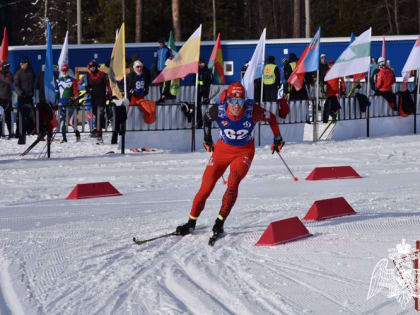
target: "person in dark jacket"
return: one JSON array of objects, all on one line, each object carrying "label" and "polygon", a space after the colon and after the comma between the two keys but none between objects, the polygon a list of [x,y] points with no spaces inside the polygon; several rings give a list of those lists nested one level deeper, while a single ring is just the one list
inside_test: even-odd
[{"label": "person in dark jacket", "polygon": [[213,77],[208,67],[207,66],[205,61],[202,58],[199,63],[198,83],[197,102],[197,128],[202,128],[203,123],[203,119],[201,105],[204,104],[208,104],[209,102],[210,85],[211,85]]},{"label": "person in dark jacket", "polygon": [[19,139],[18,144],[22,144],[22,145],[26,143],[26,133],[31,133],[35,126],[34,120],[35,116],[33,100],[35,83],[35,77],[34,73],[32,69],[29,65],[29,59],[25,57],[20,63],[20,68],[16,72],[14,76],[14,87],[17,95],[18,107],[18,116],[20,116],[19,122],[17,125],[17,130],[19,130],[15,133],[19,135]]},{"label": "person in dark jacket", "polygon": [[[2,107],[4,112],[3,117],[6,123],[9,135],[10,138],[13,132],[11,125],[11,119],[12,105],[11,98],[12,94],[11,89],[11,84],[13,83],[13,79],[12,75],[10,71],[10,65],[7,61],[3,61],[1,66],[0,77],[0,106]],[[2,123],[0,119],[0,137],[3,131]]]},{"label": "person in dark jacket", "polygon": [[109,85],[109,81],[107,75],[103,72],[98,69],[98,65],[96,61],[92,60],[88,65],[87,83],[88,81],[87,89],[91,95],[92,107],[93,114],[96,116],[97,140],[98,144],[103,144],[102,134],[102,130],[105,126],[105,121],[104,112],[106,101],[107,93],[110,100],[112,96],[111,89]]}]

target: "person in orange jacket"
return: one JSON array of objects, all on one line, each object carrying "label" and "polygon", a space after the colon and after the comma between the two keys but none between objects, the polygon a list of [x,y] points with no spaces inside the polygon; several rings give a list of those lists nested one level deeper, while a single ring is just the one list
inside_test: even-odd
[{"label": "person in orange jacket", "polygon": [[[193,201],[188,222],[176,228],[176,235],[186,235],[191,233],[195,228],[197,220],[205,206],[206,201],[218,180],[230,165],[230,172],[227,183],[227,188],[222,199],[222,203],[219,213],[212,230],[215,236],[223,233],[223,225],[226,219],[234,205],[238,195],[239,184],[246,175],[251,165],[255,153],[254,134],[254,129],[259,121],[268,122],[274,135],[273,143],[271,149],[272,153],[280,151],[284,145],[277,122],[276,116],[272,112],[267,111],[250,99],[245,99],[245,90],[241,83],[235,81],[228,88],[225,94],[226,98],[219,105],[215,104],[209,108],[204,116],[204,147],[209,152],[213,152],[203,174],[201,186]],[[220,129],[220,137],[216,144],[213,143],[211,132],[212,121],[216,121]]]},{"label": "person in orange jacket", "polygon": [[389,105],[392,109],[397,110],[396,100],[396,96],[393,92],[393,85],[395,82],[395,74],[390,68],[386,67],[385,60],[382,56],[378,60],[379,67],[379,71],[376,84],[377,90],[377,94],[382,96],[388,101]]},{"label": "person in orange jacket", "polygon": [[381,56],[378,60],[380,69],[378,74],[376,86],[379,92],[392,92],[393,90],[393,85],[395,82],[395,75],[393,71],[385,65],[385,59]]},{"label": "person in orange jacket", "polygon": [[[323,118],[323,122],[327,124],[330,114],[334,121],[336,119],[336,115],[338,111],[341,107],[338,101],[338,97],[340,97],[340,94],[345,94],[346,90],[346,86],[345,83],[344,78],[340,77],[341,78],[337,78],[330,80],[326,81],[326,95],[327,99],[324,105]],[[326,73],[331,69],[334,63],[334,60],[329,60],[328,64],[329,68]]]}]

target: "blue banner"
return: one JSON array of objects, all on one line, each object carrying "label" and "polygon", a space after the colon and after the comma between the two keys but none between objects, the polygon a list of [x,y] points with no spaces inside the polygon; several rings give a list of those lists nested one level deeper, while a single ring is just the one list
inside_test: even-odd
[{"label": "blue banner", "polygon": [[52,46],[51,33],[51,27],[49,21],[47,21],[47,45],[45,61],[44,87],[45,97],[46,101],[51,104],[55,104],[55,93],[56,95],[55,88],[54,72],[53,63]]}]

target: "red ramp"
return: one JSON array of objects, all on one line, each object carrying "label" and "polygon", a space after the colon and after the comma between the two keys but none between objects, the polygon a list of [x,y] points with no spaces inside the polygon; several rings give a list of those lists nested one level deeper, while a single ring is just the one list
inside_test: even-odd
[{"label": "red ramp", "polygon": [[343,216],[355,214],[357,213],[354,210],[343,197],[337,197],[339,198],[334,198],[322,200],[315,201],[303,219],[304,220],[314,220],[316,221],[321,220]]},{"label": "red ramp", "polygon": [[255,245],[258,246],[265,246],[282,244],[293,241],[303,238],[311,236],[309,232],[303,224],[298,217],[293,217],[282,220],[273,222],[271,222],[258,241]]},{"label": "red ramp", "polygon": [[122,195],[111,183],[107,182],[98,182],[96,183],[77,184],[71,192],[67,197],[66,200],[79,199],[93,198],[100,197],[105,197],[118,196]]},{"label": "red ramp", "polygon": [[359,178],[363,178],[350,166],[335,166],[333,167],[318,167],[313,170],[306,178],[306,180],[315,180],[336,179],[342,179]]}]

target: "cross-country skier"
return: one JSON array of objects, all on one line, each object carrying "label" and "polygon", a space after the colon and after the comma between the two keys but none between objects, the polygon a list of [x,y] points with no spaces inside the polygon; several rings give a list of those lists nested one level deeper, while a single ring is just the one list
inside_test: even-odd
[{"label": "cross-country skier", "polygon": [[[188,222],[176,228],[176,234],[185,235],[191,233],[195,228],[197,219],[204,208],[206,200],[211,193],[218,179],[222,176],[226,169],[230,164],[230,173],[228,179],[227,188],[222,200],[222,204],[219,213],[212,230],[215,236],[222,234],[224,223],[234,205],[237,198],[239,184],[246,175],[251,165],[255,151],[253,131],[258,121],[263,121],[269,123],[274,135],[274,141],[271,147],[272,153],[280,151],[285,143],[282,139],[275,115],[259,106],[252,99],[245,99],[245,89],[238,81],[228,87],[226,101],[210,107],[204,116],[204,146],[207,151],[213,153],[203,175],[201,186],[193,201]],[[220,137],[216,144],[213,144],[211,133],[211,123],[216,121],[220,129]]]}]

